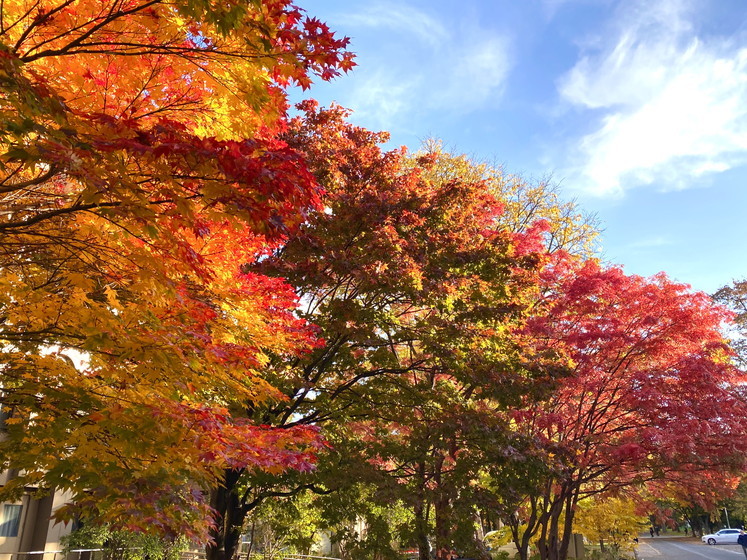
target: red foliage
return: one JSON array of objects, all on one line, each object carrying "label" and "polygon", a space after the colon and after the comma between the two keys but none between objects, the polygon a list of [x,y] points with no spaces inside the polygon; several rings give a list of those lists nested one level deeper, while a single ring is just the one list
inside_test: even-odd
[{"label": "red foliage", "polygon": [[732,313],[713,303],[705,293],[692,293],[687,286],[670,281],[663,273],[650,278],[627,275],[618,267],[603,268],[591,260],[577,266],[565,261],[545,271],[546,295],[525,330],[540,350],[549,350],[569,360],[573,367],[550,401],[532,409],[534,430],[560,445],[579,482],[584,481],[592,488],[607,484],[623,484],[635,477],[646,478],[687,465],[719,469],[744,459],[736,443],[745,435],[745,403],[732,389],[745,378],[730,360],[731,353],[720,330]]}]

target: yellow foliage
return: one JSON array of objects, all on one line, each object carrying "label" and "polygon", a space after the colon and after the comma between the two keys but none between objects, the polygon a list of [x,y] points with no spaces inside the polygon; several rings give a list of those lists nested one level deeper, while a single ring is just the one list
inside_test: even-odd
[{"label": "yellow foliage", "polygon": [[574,517],[574,530],[582,534],[591,542],[603,543],[619,550],[631,550],[634,546],[634,540],[640,531],[647,526],[649,522],[647,518],[636,513],[636,503],[632,499],[612,497],[602,497],[596,496],[580,503]]}]

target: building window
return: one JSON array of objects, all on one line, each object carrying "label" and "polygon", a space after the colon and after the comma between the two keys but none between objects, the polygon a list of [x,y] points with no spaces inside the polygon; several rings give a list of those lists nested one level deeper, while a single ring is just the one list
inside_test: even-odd
[{"label": "building window", "polygon": [[3,504],[2,516],[0,519],[0,537],[17,537],[19,529],[22,505],[19,505]]}]

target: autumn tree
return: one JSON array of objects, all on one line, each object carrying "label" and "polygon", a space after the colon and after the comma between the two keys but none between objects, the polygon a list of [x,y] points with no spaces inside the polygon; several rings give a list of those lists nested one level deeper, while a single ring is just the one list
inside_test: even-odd
[{"label": "autumn tree", "polygon": [[[407,394],[435,404],[433,390],[446,376],[462,376],[456,393],[475,394],[495,376],[495,390],[509,395],[530,377],[528,362],[503,334],[501,324],[519,316],[529,300],[521,295],[535,287],[538,253],[545,253],[545,236],[555,225],[531,227],[534,219],[554,217],[554,197],[546,196],[524,217],[507,226],[505,184],[498,180],[498,172],[474,171],[465,160],[434,152],[413,158],[403,150],[382,151],[380,145],[387,137],[346,123],[346,111],[336,106],[322,111],[310,102],[301,105],[302,114],[291,122],[283,138],[304,156],[324,189],[323,212],[310,212],[304,225],[269,257],[247,264],[246,270],[288,279],[301,298],[300,317],[316,324],[324,343],[306,356],[278,355],[272,358],[267,379],[284,393],[287,400],[253,406],[250,411],[259,423],[281,426],[323,425],[338,458],[357,445],[349,440],[362,437],[343,428],[364,417],[393,419],[392,400],[406,402],[400,411],[415,403]],[[212,506],[222,512],[225,523],[214,537],[220,550],[234,550],[247,515],[269,497],[292,496],[307,489],[329,492],[362,472],[358,465],[339,465],[310,477],[265,477],[242,468],[227,469],[212,498]],[[435,430],[442,432],[452,426],[437,414],[428,421],[444,424]],[[566,209],[563,215],[569,229],[578,215]],[[427,532],[421,519],[420,540],[424,551]],[[437,174],[436,168],[451,166],[448,174]],[[424,516],[432,500],[418,506]],[[513,360],[514,368],[492,367]],[[440,407],[457,411],[448,399]],[[464,172],[463,178],[451,161],[458,161]],[[372,456],[369,450],[355,448],[355,452]],[[381,402],[390,407],[382,417]],[[487,416],[482,410],[475,419]]]},{"label": "autumn tree", "polygon": [[[345,423],[358,416],[378,415],[377,405],[400,377],[425,375],[435,382],[448,356],[458,352],[471,357],[459,367],[485,369],[470,351],[481,349],[482,356],[505,354],[497,334],[490,343],[487,338],[521,303],[506,294],[510,283],[519,293],[533,282],[530,272],[536,267],[531,245],[540,243],[536,235],[514,236],[492,225],[501,205],[481,182],[456,180],[436,185],[421,177],[428,158],[412,167],[403,150],[383,152],[379,145],[386,136],[347,124],[343,109],[320,110],[307,102],[304,115],[293,121],[285,137],[291,146],[303,153],[325,192],[324,211],[310,213],[307,222],[272,255],[248,269],[288,279],[301,298],[300,317],[316,324],[324,343],[305,356],[278,355],[272,362],[270,381],[284,392],[287,401],[255,408],[256,420],[280,426],[326,425],[328,436],[343,446],[330,423]],[[231,539],[236,540],[243,517],[263,494],[242,468],[227,473],[216,502],[231,504],[235,523]],[[494,301],[504,305],[498,317],[494,312]],[[410,387],[410,391],[426,391],[427,379],[422,387]]]},{"label": "autumn tree", "polygon": [[499,199],[503,209],[497,219],[501,226],[511,232],[524,232],[541,220],[545,225],[544,239],[546,252],[553,253],[560,250],[572,255],[589,258],[597,253],[597,244],[600,227],[597,216],[584,211],[575,200],[565,200],[558,185],[553,183],[551,177],[533,181],[507,171],[503,167],[483,162],[478,162],[463,154],[451,153],[445,149],[442,142],[435,139],[428,139],[411,161],[416,161],[418,156],[427,156],[433,162],[424,171],[424,178],[437,184],[444,184],[454,180],[481,182],[485,188]]},{"label": "autumn tree", "polygon": [[731,354],[719,327],[730,315],[703,293],[695,293],[660,274],[651,278],[625,275],[618,267],[603,268],[592,260],[579,264],[565,260],[547,268],[543,276],[547,286],[525,333],[534,338],[538,346],[568,357],[574,366],[571,375],[562,380],[550,399],[521,408],[512,414],[518,430],[535,438],[545,449],[549,471],[537,493],[524,497],[516,522],[526,523],[525,535],[537,536],[542,559],[565,559],[576,506],[586,497],[681,474],[676,480],[685,485],[707,473],[739,472],[744,466],[744,454],[738,443],[744,436],[745,401],[733,388],[743,377],[731,362]]},{"label": "autumn tree", "polygon": [[[442,482],[438,520],[439,543],[453,538],[453,497],[469,485],[468,471],[461,471],[458,482],[451,479],[453,450],[462,449],[466,432],[476,435],[490,412],[468,403],[472,397],[494,395],[496,403],[504,403],[527,390],[535,375],[546,376],[539,359],[535,364],[506,335],[506,324],[519,320],[537,283],[535,273],[546,248],[545,234],[554,227],[539,219],[552,217],[553,199],[549,196],[537,212],[515,220],[506,211],[509,195],[496,169],[489,173],[464,159],[435,151],[414,157],[402,150],[383,152],[379,146],[387,136],[345,123],[346,111],[338,107],[321,110],[309,102],[301,107],[303,115],[292,122],[287,137],[290,144],[305,154],[320,183],[325,187],[324,212],[311,214],[308,221],[272,258],[264,260],[258,270],[287,278],[302,297],[302,316],[317,324],[326,343],[305,357],[277,362],[283,378],[278,380],[292,403],[260,412],[260,419],[284,423],[325,422],[327,434],[334,434],[341,423],[361,430],[348,436],[368,443],[361,451],[387,471],[400,452],[400,468],[391,470],[390,475],[413,483],[401,486],[402,498],[413,508],[421,554],[428,555],[428,510],[435,505],[435,494],[426,489],[438,477]],[[568,212],[569,225],[577,216]],[[420,453],[416,466],[413,451]]]},{"label": "autumn tree", "polygon": [[744,473],[725,471],[700,471],[692,469],[670,473],[665,480],[654,481],[648,485],[649,492],[653,500],[652,514],[659,524],[672,526],[679,518],[686,521],[697,535],[713,532],[711,528],[714,522],[723,516],[723,508],[728,506],[729,515],[736,527],[737,520],[743,516],[743,507],[739,508],[740,500],[744,501],[744,486],[740,484]]},{"label": "autumn tree", "polygon": [[576,532],[580,533],[593,542],[598,542],[602,551],[608,546],[616,552],[623,550],[632,550],[634,546],[634,540],[642,529],[648,526],[649,522],[647,517],[638,507],[639,503],[630,497],[610,497],[596,496],[581,503],[574,517],[574,525]]},{"label": "autumn tree", "polygon": [[714,300],[732,310],[735,314],[733,324],[731,330],[731,344],[736,352],[735,358],[742,369],[747,365],[747,340],[745,340],[745,331],[747,327],[747,281],[735,281],[728,285],[722,287],[713,294]]},{"label": "autumn tree", "polygon": [[2,352],[0,404],[6,421],[0,463],[20,474],[0,492],[5,500],[31,486],[72,490],[75,505],[60,514],[116,523],[118,527],[205,539],[212,520],[202,494],[227,466],[279,472],[289,468],[308,470],[321,443],[312,426],[272,430],[242,419],[246,405],[282,397],[262,378],[269,354],[298,355],[316,342],[306,323],[293,315],[297,297],[286,283],[241,268],[278,244],[318,202],[318,187],[300,155],[276,137],[286,110],[285,85],[294,82],[306,87],[314,76],[327,80],[352,66],[345,39],[336,39],[323,22],[306,16],[288,0],[225,2],[138,0],[13,0],[0,4],[0,334]]}]

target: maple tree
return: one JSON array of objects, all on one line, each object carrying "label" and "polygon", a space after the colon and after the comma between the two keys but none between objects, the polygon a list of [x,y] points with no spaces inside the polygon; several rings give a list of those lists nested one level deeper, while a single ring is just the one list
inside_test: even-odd
[{"label": "maple tree", "polygon": [[730,309],[735,313],[734,322],[732,326],[733,334],[731,338],[731,345],[736,352],[736,358],[739,364],[743,369],[747,363],[747,342],[744,337],[745,329],[747,326],[747,282],[743,280],[733,282],[729,285],[724,286],[718,290],[713,295],[714,300]]},{"label": "maple tree", "polygon": [[[288,361],[277,362],[283,377],[275,382],[286,391],[293,406],[272,410],[276,422],[326,422],[326,434],[336,431],[329,423],[358,427],[346,436],[366,442],[358,451],[402,482],[399,497],[414,509],[416,538],[423,558],[428,554],[428,509],[434,506],[438,492],[426,488],[442,482],[437,519],[438,549],[452,540],[458,515],[452,511],[454,495],[465,495],[475,464],[460,473],[458,482],[451,479],[454,450],[463,448],[465,439],[477,435],[480,425],[490,425],[491,412],[467,403],[473,398],[504,403],[530,389],[534,376],[546,377],[541,360],[531,363],[532,352],[515,347],[505,325],[520,319],[537,284],[536,269],[546,250],[546,222],[534,227],[530,218],[509,228],[503,182],[444,153],[422,153],[414,157],[401,150],[382,152],[379,145],[387,136],[345,123],[346,111],[338,107],[321,110],[309,102],[301,107],[305,114],[291,123],[288,141],[304,153],[326,192],[324,213],[317,213],[271,258],[263,261],[259,269],[287,278],[302,297],[304,317],[317,324],[326,343],[308,355],[289,362],[295,375],[288,375]],[[505,431],[495,425],[494,434]]]},{"label": "maple tree", "polygon": [[618,267],[603,268],[593,261],[578,263],[563,259],[542,273],[547,287],[525,332],[542,348],[552,348],[572,365],[572,370],[546,402],[530,403],[512,414],[518,431],[536,439],[543,448],[549,469],[544,477],[538,477],[535,491],[519,501],[520,515],[510,522],[526,524],[522,539],[516,539],[521,553],[526,557],[526,540],[536,535],[542,559],[565,558],[576,505],[586,497],[653,480],[675,477],[685,487],[690,487],[706,473],[724,476],[744,469],[744,454],[737,443],[744,435],[745,400],[733,389],[743,378],[731,361],[731,354],[719,327],[730,315],[704,294],[690,292],[688,287],[668,280],[662,273],[649,279],[625,275]]},{"label": "maple tree", "polygon": [[271,429],[242,418],[245,405],[282,397],[261,376],[269,354],[300,354],[316,343],[313,331],[292,313],[298,299],[285,282],[243,269],[285,237],[319,201],[318,188],[302,157],[277,137],[287,108],[284,87],[292,82],[307,87],[314,75],[326,80],[352,67],[352,55],[344,50],[347,43],[287,0],[231,2],[136,0],[11,0],[0,4],[0,334],[2,349],[0,395],[5,431],[0,447],[1,467],[16,469],[20,474],[0,490],[3,500],[20,494],[28,485],[72,490],[75,501],[58,515],[112,523],[117,527],[206,540],[213,519],[202,494],[227,466],[278,472],[290,468],[308,471],[322,443],[314,427]]},{"label": "maple tree", "polygon": [[546,229],[544,235],[545,251],[552,253],[561,250],[569,254],[591,258],[597,250],[596,242],[599,232],[599,223],[595,215],[584,212],[575,201],[563,200],[558,186],[553,184],[549,178],[538,181],[529,181],[518,175],[511,174],[499,166],[476,162],[464,155],[450,153],[444,149],[442,142],[430,139],[423,143],[420,151],[412,158],[427,156],[432,163],[423,171],[424,178],[437,184],[444,184],[454,180],[481,182],[487,190],[499,199],[503,210],[496,219],[500,226],[511,232],[522,232],[541,221]]},{"label": "maple tree", "polygon": [[[453,181],[438,186],[420,178],[427,159],[412,167],[403,150],[383,152],[379,145],[386,136],[345,123],[346,112],[339,107],[321,111],[310,101],[302,106],[305,114],[291,122],[286,140],[303,154],[325,190],[324,211],[311,213],[306,223],[274,255],[259,262],[253,270],[287,279],[301,297],[300,316],[314,323],[325,342],[309,354],[296,357],[279,356],[272,364],[278,375],[267,378],[289,398],[276,406],[256,407],[256,418],[277,425],[326,425],[328,437],[335,438],[331,422],[344,422],[357,415],[377,415],[368,400],[403,376],[425,372],[438,378],[439,363],[458,347],[485,345],[484,354],[503,352],[498,342],[491,347],[483,339],[493,318],[486,305],[491,296],[504,301],[505,277],[514,275],[517,290],[530,281],[521,274],[535,267],[531,252],[511,254],[512,236],[489,226],[501,207],[480,182]],[[234,539],[255,493],[241,490],[245,472],[227,472],[215,503],[233,504]],[[469,315],[484,315],[486,324],[476,329]],[[525,245],[539,242],[529,234]]]},{"label": "maple tree", "polygon": [[665,480],[655,481],[647,485],[653,506],[650,511],[658,523],[672,526],[676,525],[679,518],[688,522],[694,533],[700,536],[715,531],[713,522],[723,516],[723,508],[727,507],[734,526],[738,526],[738,520],[743,510],[738,505],[740,501],[740,492],[744,493],[743,482],[743,473],[734,472],[730,469],[721,471],[716,470],[702,471],[694,469],[685,469],[680,472],[669,473]]}]

